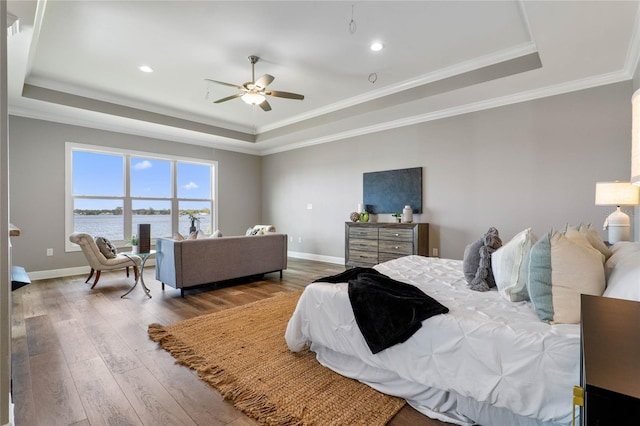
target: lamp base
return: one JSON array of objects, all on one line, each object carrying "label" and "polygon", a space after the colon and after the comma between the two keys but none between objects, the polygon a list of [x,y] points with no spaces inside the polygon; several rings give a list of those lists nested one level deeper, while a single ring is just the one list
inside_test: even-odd
[{"label": "lamp base", "polygon": [[620,210],[619,205],[616,211],[610,214],[605,221],[604,225],[604,229],[608,229],[608,241],[610,244],[614,244],[620,241],[628,241],[630,238],[630,220],[628,215]]}]

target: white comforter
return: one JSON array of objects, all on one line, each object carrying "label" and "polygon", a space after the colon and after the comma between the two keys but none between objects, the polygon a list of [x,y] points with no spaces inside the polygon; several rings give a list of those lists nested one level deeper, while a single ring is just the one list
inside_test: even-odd
[{"label": "white comforter", "polygon": [[376,270],[393,278],[416,286],[449,308],[450,312],[425,320],[421,328],[407,341],[373,355],[366,344],[356,324],[348,297],[347,284],[314,283],[307,286],[288,325],[285,337],[290,350],[298,351],[309,345],[318,355],[319,361],[342,374],[361,380],[378,388],[408,399],[420,406],[420,393],[428,396],[428,388],[451,392],[540,421],[570,424],[572,408],[572,386],[579,384],[579,325],[548,325],[539,320],[529,302],[508,302],[495,291],[482,293],[469,290],[464,279],[461,261],[413,256],[409,256],[377,265]]}]

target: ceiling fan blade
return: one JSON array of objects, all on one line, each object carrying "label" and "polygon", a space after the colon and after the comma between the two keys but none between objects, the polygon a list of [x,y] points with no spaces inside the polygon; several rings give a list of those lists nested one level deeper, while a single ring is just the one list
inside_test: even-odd
[{"label": "ceiling fan blade", "polygon": [[285,98],[298,100],[302,100],[304,99],[304,95],[289,92],[277,91],[266,91],[265,94],[271,96]]},{"label": "ceiling fan blade", "polygon": [[228,101],[242,96],[245,93],[239,93],[227,97],[216,100],[214,103],[220,103]]},{"label": "ceiling fan blade", "polygon": [[271,111],[271,107],[267,100],[262,101],[259,105],[263,111]]},{"label": "ceiling fan blade", "polygon": [[218,84],[232,87],[240,89],[244,89],[243,87],[238,85],[224,82],[210,79],[205,79],[203,80]]},{"label": "ceiling fan blade", "polygon": [[274,79],[275,77],[272,76],[268,74],[265,74],[255,81],[254,85],[258,90],[262,90],[268,86]]}]

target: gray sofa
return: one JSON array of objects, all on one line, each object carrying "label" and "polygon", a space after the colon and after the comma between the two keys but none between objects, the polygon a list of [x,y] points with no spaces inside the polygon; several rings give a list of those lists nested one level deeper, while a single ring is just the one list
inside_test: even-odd
[{"label": "gray sofa", "polygon": [[266,235],[240,236],[179,240],[160,238],[156,240],[156,279],[162,282],[164,288],[165,284],[180,290],[183,297],[185,288],[244,277],[279,271],[282,279],[282,272],[287,266],[287,234],[268,233]]}]

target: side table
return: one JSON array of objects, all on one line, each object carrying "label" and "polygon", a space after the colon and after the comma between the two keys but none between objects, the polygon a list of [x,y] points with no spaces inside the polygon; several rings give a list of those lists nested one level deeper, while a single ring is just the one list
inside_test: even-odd
[{"label": "side table", "polygon": [[[144,270],[146,262],[150,257],[156,254],[156,250],[151,250],[147,253],[136,253],[130,252],[122,253],[123,255],[128,257],[133,255],[138,256],[142,259],[140,267],[140,273],[139,280],[143,289],[148,297],[151,298],[153,297],[150,295],[150,289],[145,285],[144,278]],[[123,298],[133,291],[139,281],[137,279],[134,285],[125,293],[120,297]]]}]

